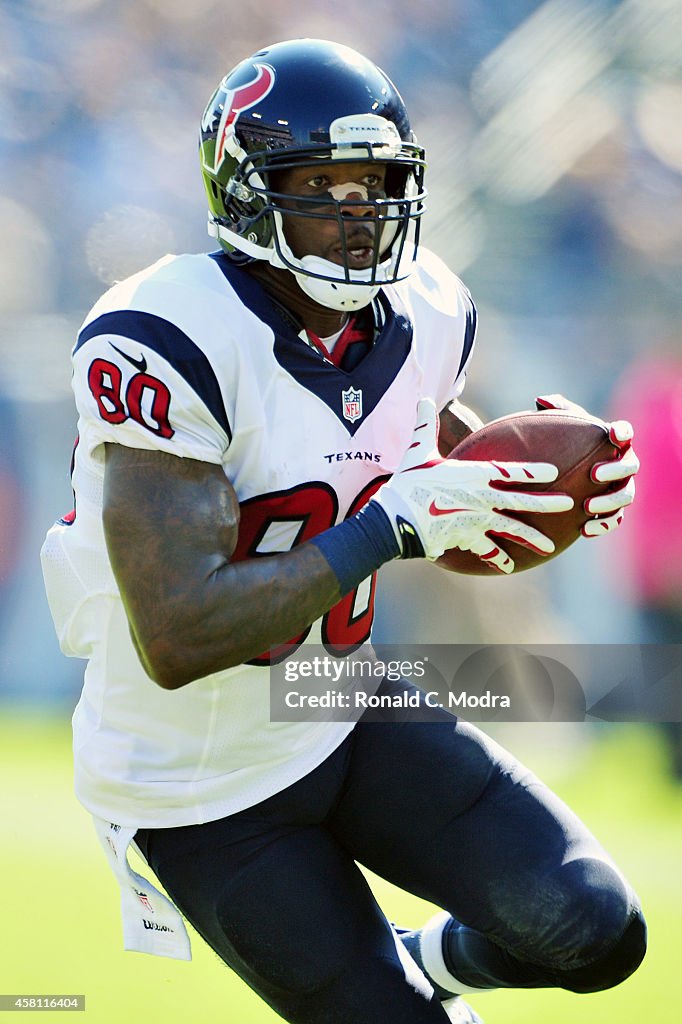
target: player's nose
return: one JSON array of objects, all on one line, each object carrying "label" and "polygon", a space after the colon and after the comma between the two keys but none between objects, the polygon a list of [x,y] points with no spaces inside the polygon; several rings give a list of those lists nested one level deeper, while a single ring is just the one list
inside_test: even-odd
[{"label": "player's nose", "polygon": [[337,183],[330,188],[331,195],[339,202],[342,216],[358,216],[365,217],[374,215],[374,205],[370,199],[366,185],[353,181],[347,181],[343,183]]},{"label": "player's nose", "polygon": [[365,217],[374,215],[374,206],[367,198],[367,197],[359,192],[350,192],[345,198],[341,204],[341,211],[343,216],[360,216]]}]

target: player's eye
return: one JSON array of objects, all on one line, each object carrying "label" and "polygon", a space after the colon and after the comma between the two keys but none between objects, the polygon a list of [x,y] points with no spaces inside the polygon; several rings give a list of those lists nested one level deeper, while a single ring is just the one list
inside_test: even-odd
[{"label": "player's eye", "polygon": [[320,189],[324,187],[328,184],[328,180],[325,176],[319,175],[310,179],[306,182],[307,186],[314,189]]}]

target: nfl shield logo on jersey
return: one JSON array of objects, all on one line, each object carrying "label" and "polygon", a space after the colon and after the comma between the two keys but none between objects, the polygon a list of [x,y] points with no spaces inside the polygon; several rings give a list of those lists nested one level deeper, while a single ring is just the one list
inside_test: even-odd
[{"label": "nfl shield logo on jersey", "polygon": [[360,389],[356,390],[352,388],[342,391],[343,417],[349,421],[352,422],[362,417],[362,392]]}]

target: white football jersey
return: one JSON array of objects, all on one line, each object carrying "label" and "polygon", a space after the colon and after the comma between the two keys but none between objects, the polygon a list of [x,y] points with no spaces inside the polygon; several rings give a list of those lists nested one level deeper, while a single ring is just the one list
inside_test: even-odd
[{"label": "white football jersey", "polygon": [[[270,722],[269,673],[265,660],[216,673],[169,692],[149,679],[137,657],[106,548],[101,521],[105,441],[221,464],[240,501],[241,519],[235,559],[283,551],[353,515],[385,476],[395,470],[410,441],[419,397],[431,396],[440,410],[461,391],[475,333],[475,310],[465,286],[433,255],[424,251],[411,279],[381,291],[373,306],[379,328],[374,346],[351,372],[342,371],[298,336],[257,282],[222,254],[170,256],[109,290],[87,315],[73,353],[73,384],[79,417],[73,472],[76,514],[59,521],[49,532],[42,551],[47,593],[63,653],[87,659],[84,688],[74,716],[76,791],[84,806],[98,817],[130,826],[167,827],[205,822],[248,807],[293,783],[323,761],[354,727],[348,722]],[[325,615],[301,640],[335,646],[361,643],[370,636],[374,594],[373,578]]]}]

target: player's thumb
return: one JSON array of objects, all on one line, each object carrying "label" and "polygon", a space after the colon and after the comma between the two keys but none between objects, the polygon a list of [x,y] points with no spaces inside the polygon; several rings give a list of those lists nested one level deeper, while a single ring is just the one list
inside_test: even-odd
[{"label": "player's thumb", "polygon": [[431,398],[425,398],[418,401],[415,425],[410,444],[405,452],[398,471],[402,471],[415,468],[433,460],[440,460],[437,445],[439,421],[435,404]]}]

